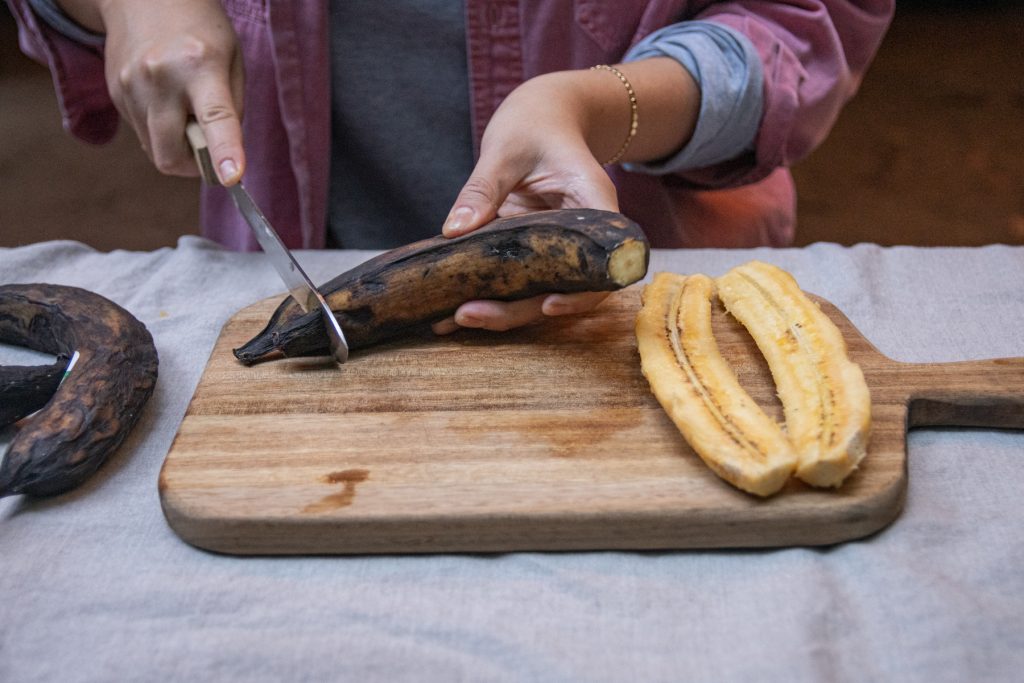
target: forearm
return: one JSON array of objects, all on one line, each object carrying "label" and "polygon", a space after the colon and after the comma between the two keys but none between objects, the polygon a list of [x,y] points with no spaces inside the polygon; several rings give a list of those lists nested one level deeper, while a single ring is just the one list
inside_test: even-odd
[{"label": "forearm", "polygon": [[[692,76],[678,61],[667,57],[657,57],[615,66],[628,80],[636,96],[638,120],[637,131],[619,161],[636,162],[657,160],[674,153],[684,146],[693,133],[700,108],[700,91]],[[549,73],[536,78],[533,87],[546,89],[553,101],[562,103],[561,110],[571,121],[596,159],[604,162],[620,150],[630,131],[632,112],[627,89],[615,75],[604,69]]]},{"label": "forearm", "polygon": [[[636,97],[638,120],[637,131],[619,161],[624,162],[639,162],[656,160],[671,155],[683,147],[692,136],[699,115],[701,96],[700,89],[691,74],[675,60],[667,57],[657,57],[615,66],[633,88]],[[592,110],[593,118],[589,123],[591,147],[599,161],[611,158],[621,147],[631,122],[631,110],[625,89],[619,78],[609,78],[610,74],[602,69],[588,72],[588,80],[593,81],[591,92],[596,101]]]}]

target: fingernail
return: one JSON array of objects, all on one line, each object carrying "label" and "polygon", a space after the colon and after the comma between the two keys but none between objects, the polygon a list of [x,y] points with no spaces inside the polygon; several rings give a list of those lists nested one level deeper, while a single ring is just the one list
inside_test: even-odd
[{"label": "fingernail", "polygon": [[567,314],[571,312],[571,308],[564,302],[554,297],[548,297],[543,303],[541,309],[542,313],[547,316],[557,316]]},{"label": "fingernail", "polygon": [[482,327],[485,323],[484,321],[476,317],[464,315],[456,315],[455,320],[461,327],[476,328]]},{"label": "fingernail", "polygon": [[543,314],[549,316],[558,316],[567,314],[570,312],[570,308],[564,304],[556,303],[545,303],[542,307]]},{"label": "fingernail", "polygon": [[469,207],[459,207],[450,214],[442,230],[443,234],[457,233],[471,223],[475,213],[473,209]]},{"label": "fingernail", "polygon": [[228,182],[232,180],[237,176],[238,168],[235,162],[231,159],[225,159],[219,164],[220,173],[222,182]]}]

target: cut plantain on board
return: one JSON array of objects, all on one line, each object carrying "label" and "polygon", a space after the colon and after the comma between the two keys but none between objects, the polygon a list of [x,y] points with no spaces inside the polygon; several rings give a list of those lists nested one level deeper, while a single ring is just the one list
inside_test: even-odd
[{"label": "cut plantain on board", "polygon": [[84,482],[119,445],[136,423],[156,384],[158,359],[152,337],[144,325],[124,309],[104,297],[84,289],[50,284],[0,284],[0,341],[58,356],[58,362],[51,368],[8,369],[11,392],[24,402],[21,410],[11,410],[4,420],[11,421],[39,409],[22,421],[0,464],[0,497],[22,493],[37,496],[57,495]]},{"label": "cut plantain on board", "polygon": [[[456,238],[435,237],[385,252],[319,287],[341,325],[351,349],[363,348],[400,336],[451,315],[462,303],[473,299],[518,300],[541,294],[617,290],[639,280],[646,274],[650,247],[639,225],[618,213],[588,209],[564,209],[544,211],[498,219],[475,231]],[[305,313],[290,296],[275,311],[264,329],[233,353],[246,365],[280,356],[301,356],[326,352],[326,336],[319,313]]]},{"label": "cut plantain on board", "polygon": [[727,310],[744,325],[767,360],[783,406],[788,435],[800,455],[796,476],[812,486],[838,487],[866,455],[871,419],[870,394],[860,367],[848,359],[846,344],[839,329],[802,291],[793,277],[778,267],[757,260],[731,270],[717,280],[719,295]]},{"label": "cut plantain on board", "polygon": [[643,306],[635,324],[643,372],[658,400],[686,439],[706,464],[722,478],[742,490],[762,496],[774,494],[785,484],[796,466],[797,453],[777,423],[762,411],[752,398],[740,385],[735,373],[719,352],[711,328],[711,299],[714,293],[714,282],[704,275],[685,276],[659,272],[643,293]]},{"label": "cut plantain on board", "polygon": [[[865,457],[870,428],[870,395],[860,367],[848,359],[845,342],[837,326],[802,292],[791,275],[776,267],[756,261],[734,268],[714,282],[702,274],[687,276],[659,273],[645,289],[636,328],[642,370],[658,400],[694,450],[719,476],[742,490],[766,497],[780,490],[791,474],[814,486],[838,487]],[[714,342],[710,320],[710,300],[716,290],[727,310],[745,326],[767,361],[784,408],[785,432],[755,404],[742,388]]]}]

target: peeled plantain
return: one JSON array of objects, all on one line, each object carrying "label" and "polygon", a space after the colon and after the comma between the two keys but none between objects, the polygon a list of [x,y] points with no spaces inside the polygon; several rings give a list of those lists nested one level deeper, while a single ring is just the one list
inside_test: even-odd
[{"label": "peeled plantain", "polygon": [[[356,349],[405,334],[451,315],[462,303],[475,299],[517,300],[549,292],[611,291],[629,285],[645,276],[650,248],[639,226],[620,214],[594,210],[551,210],[500,219],[459,238],[434,237],[386,252],[327,282],[320,289],[341,324],[350,348]],[[279,355],[292,356],[327,353],[326,336],[319,313],[304,313],[290,296],[276,310],[264,330],[234,352],[237,358],[247,364]]]},{"label": "peeled plantain", "polygon": [[77,362],[43,408],[23,421],[0,464],[0,497],[22,493],[39,496],[53,495],[74,488],[94,472],[131,431],[156,384],[158,360],[152,338],[145,326],[124,309],[100,295],[79,288],[46,284],[13,284],[0,286],[0,342],[23,346],[66,359],[78,351]]},{"label": "peeled plantain", "polygon": [[719,352],[711,328],[711,299],[714,294],[714,282],[706,276],[659,273],[643,291],[643,305],[635,323],[642,371],[658,401],[694,450],[716,474],[740,489],[761,496],[771,495],[783,487],[796,466],[796,452],[778,424],[762,410],[740,385],[735,373]]},{"label": "peeled plantain", "polygon": [[800,456],[795,476],[814,486],[838,487],[865,456],[870,432],[871,404],[869,391],[860,367],[849,360],[844,339],[839,329],[801,290],[791,275],[770,264],[754,261],[735,268],[717,279],[719,295],[729,312],[745,326],[767,360],[783,405],[788,435]]}]

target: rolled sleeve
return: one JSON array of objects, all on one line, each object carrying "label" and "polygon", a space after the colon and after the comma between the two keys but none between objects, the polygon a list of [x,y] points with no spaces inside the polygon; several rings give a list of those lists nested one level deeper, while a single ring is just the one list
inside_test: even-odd
[{"label": "rolled sleeve", "polygon": [[625,164],[627,170],[652,174],[666,174],[707,167],[733,159],[753,150],[763,111],[763,72],[760,58],[753,44],[741,33],[727,26],[706,21],[688,21],[671,25],[653,33],[631,49],[624,58],[626,62],[661,56],[674,58],[692,74],[701,91],[701,105],[695,129],[688,143],[674,156],[654,162]]},{"label": "rolled sleeve", "polygon": [[708,167],[681,171],[678,176],[686,183],[698,187],[730,187],[759,181],[780,167],[789,167],[806,157],[826,138],[844,105],[855,93],[892,19],[894,8],[893,0],[794,0],[787,2],[764,2],[760,0],[731,0],[710,5],[695,18],[731,28],[748,39],[759,55],[764,76],[763,111],[752,153]]},{"label": "rolled sleeve", "polygon": [[66,37],[82,44],[97,47],[103,46],[105,40],[105,36],[91,32],[86,29],[70,18],[57,4],[54,0],[26,0],[34,11],[46,24]]}]

